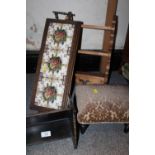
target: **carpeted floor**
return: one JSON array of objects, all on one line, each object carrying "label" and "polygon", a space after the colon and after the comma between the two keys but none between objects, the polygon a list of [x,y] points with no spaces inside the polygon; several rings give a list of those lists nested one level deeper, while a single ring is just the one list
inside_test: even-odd
[{"label": "carpeted floor", "polygon": [[[92,125],[87,129],[85,134],[84,135],[80,135],[79,141],[78,148],[75,150],[73,146],[72,139],[70,138],[54,141],[46,143],[31,145],[30,147],[28,144],[26,151],[27,155],[128,155],[129,153],[129,134],[125,134],[123,131],[124,127],[122,124],[101,124],[97,125]],[[28,74],[27,77],[27,82],[26,86],[27,90],[27,96],[26,94],[27,100],[27,114],[33,113],[33,111],[29,111],[28,108],[28,104],[30,100],[31,92],[32,87],[34,79],[34,75],[32,74]],[[115,72],[114,72],[110,81],[111,84],[118,84],[116,83],[126,84],[126,81]]]},{"label": "carpeted floor", "polygon": [[129,134],[125,134],[123,131],[123,125],[117,124],[103,124],[101,125],[91,125],[87,130],[85,134],[80,136],[78,147],[79,148],[75,149],[73,147],[72,139],[70,138],[60,140],[56,141],[29,146],[27,146],[27,150],[26,151],[27,155],[128,155],[129,153],[128,148],[129,150]]}]

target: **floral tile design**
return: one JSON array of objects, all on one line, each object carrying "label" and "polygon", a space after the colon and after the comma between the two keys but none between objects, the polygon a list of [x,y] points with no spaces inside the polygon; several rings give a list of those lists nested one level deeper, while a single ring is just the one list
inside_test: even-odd
[{"label": "floral tile design", "polygon": [[44,51],[42,61],[37,88],[35,99],[35,105],[48,108],[56,109],[60,109],[62,105],[63,98],[66,78],[69,61],[70,55],[70,50],[72,42],[74,30],[74,25],[70,24],[54,23],[50,23],[49,27],[48,28],[47,36]]}]

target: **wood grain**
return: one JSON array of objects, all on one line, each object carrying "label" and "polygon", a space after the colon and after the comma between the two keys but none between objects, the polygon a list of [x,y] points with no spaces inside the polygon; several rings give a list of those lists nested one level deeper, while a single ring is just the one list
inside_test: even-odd
[{"label": "wood grain", "polygon": [[114,31],[114,28],[109,26],[104,26],[94,25],[90,25],[84,24],[80,26],[83,28],[92,29],[103,30]]}]

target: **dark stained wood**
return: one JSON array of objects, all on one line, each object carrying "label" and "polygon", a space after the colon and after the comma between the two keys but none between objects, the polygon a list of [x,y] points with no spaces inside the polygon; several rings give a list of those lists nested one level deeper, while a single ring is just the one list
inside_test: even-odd
[{"label": "dark stained wood", "polygon": [[69,108],[65,110],[60,110],[49,112],[42,112],[37,114],[29,115],[26,117],[26,123],[28,127],[32,125],[33,125],[45,122],[45,121],[47,122],[52,120],[53,121],[58,119],[67,118],[71,118],[72,112],[71,108]]},{"label": "dark stained wood", "polygon": [[78,50],[80,42],[81,36],[81,30],[82,32],[81,26],[82,22],[74,22],[75,26],[75,28],[73,38],[71,50],[70,60],[69,61],[69,65],[68,69],[67,74],[68,75],[65,83],[65,88],[63,102],[63,107],[61,108],[66,108],[66,106],[67,108],[66,103],[69,98],[68,98],[71,94],[70,95],[72,81],[74,69],[76,58],[76,57]]},{"label": "dark stained wood", "polygon": [[[42,143],[40,142],[51,141],[56,140],[69,137],[72,137],[72,130],[73,126],[72,121],[72,117],[73,113],[71,109],[69,110],[68,110],[60,112],[52,113],[30,116],[26,118],[26,143],[29,144]],[[50,137],[42,138],[40,133],[46,131],[51,131],[51,135]]]},{"label": "dark stained wood", "polygon": [[[71,137],[71,130],[70,123],[68,119],[64,119],[62,120],[58,120],[54,122],[51,122],[46,124],[44,123],[45,124],[40,124],[36,126],[32,126],[28,128],[27,129],[27,136],[26,143],[29,144],[42,143],[40,142],[51,141],[61,139],[69,137]],[[42,138],[41,137],[41,132],[45,132],[43,131],[51,131],[51,135],[50,137]]]},{"label": "dark stained wood", "polygon": [[82,134],[84,134],[89,126],[90,125],[83,124],[85,125],[81,124],[80,126],[80,130]]}]

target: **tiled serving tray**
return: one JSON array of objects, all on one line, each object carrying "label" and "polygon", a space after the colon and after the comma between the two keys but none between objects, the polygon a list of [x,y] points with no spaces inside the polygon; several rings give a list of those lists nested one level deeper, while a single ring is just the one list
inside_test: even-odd
[{"label": "tiled serving tray", "polygon": [[31,108],[36,109],[43,111],[55,109],[62,109],[68,106],[67,103],[68,98],[70,94],[73,72],[77,50],[78,50],[78,46],[80,41],[81,27],[82,22],[77,22],[61,20],[47,19],[46,22],[43,38],[40,56],[37,67],[36,80],[34,88],[32,97]]}]

